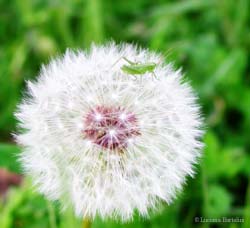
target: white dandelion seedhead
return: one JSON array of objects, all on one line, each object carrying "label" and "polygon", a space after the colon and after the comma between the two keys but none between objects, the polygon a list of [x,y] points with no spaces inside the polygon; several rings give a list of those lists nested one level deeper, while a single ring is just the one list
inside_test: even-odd
[{"label": "white dandelion seedhead", "polygon": [[[159,201],[170,203],[184,183],[186,176],[193,175],[193,166],[197,161],[202,145],[200,141],[201,133],[201,121],[195,96],[188,83],[182,83],[182,77],[180,71],[174,71],[170,65],[166,65],[161,61],[162,57],[155,53],[129,45],[116,45],[112,43],[105,46],[93,46],[88,53],[80,51],[76,52],[67,51],[64,56],[53,61],[47,66],[43,67],[36,82],[28,82],[28,97],[19,105],[19,109],[16,114],[21,132],[16,136],[17,142],[23,146],[23,151],[20,158],[25,171],[32,177],[39,190],[49,198],[53,200],[67,198],[67,203],[72,206],[78,216],[87,216],[91,218],[95,216],[120,218],[125,221],[132,218],[134,210],[145,216],[150,208],[155,208]],[[158,63],[152,64],[153,69],[134,75],[122,70],[124,65],[130,65],[121,57],[125,57],[134,63]]]}]

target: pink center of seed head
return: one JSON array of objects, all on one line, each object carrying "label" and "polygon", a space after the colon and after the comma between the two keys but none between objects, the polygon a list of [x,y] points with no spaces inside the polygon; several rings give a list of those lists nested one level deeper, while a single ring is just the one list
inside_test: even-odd
[{"label": "pink center of seed head", "polygon": [[127,111],[123,108],[119,107],[112,107],[98,106],[95,108],[90,110],[87,114],[85,118],[85,126],[83,132],[86,138],[87,138],[97,145],[101,146],[103,148],[112,150],[116,149],[120,150],[125,149],[130,141],[136,136],[140,135],[136,116],[132,113]]}]

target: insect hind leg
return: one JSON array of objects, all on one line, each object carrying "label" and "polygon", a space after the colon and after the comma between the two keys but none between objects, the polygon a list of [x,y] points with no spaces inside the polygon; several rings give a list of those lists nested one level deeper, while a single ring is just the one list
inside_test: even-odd
[{"label": "insect hind leg", "polygon": [[124,58],[123,56],[119,58],[118,57],[118,61],[117,59],[111,66],[110,69],[112,69],[120,60]]},{"label": "insect hind leg", "polygon": [[159,80],[159,77],[158,79],[154,71],[152,71],[152,77],[157,80]]}]

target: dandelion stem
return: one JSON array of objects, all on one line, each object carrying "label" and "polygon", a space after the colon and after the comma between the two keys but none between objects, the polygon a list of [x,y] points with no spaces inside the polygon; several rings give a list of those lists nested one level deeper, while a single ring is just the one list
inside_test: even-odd
[{"label": "dandelion stem", "polygon": [[85,218],[84,220],[83,218],[82,227],[83,228],[91,228],[91,220],[87,218]]},{"label": "dandelion stem", "polygon": [[49,220],[50,228],[57,228],[56,222],[56,218],[54,209],[53,204],[49,201],[47,201],[47,207],[49,216]]}]

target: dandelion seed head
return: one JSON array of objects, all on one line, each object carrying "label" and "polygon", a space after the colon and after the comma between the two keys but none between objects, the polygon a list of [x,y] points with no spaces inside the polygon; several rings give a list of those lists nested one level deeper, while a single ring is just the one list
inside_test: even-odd
[{"label": "dandelion seed head", "polygon": [[[35,82],[28,82],[28,95],[18,107],[16,114],[20,131],[16,135],[16,140],[23,148],[20,158],[24,171],[32,178],[34,184],[40,192],[50,199],[55,200],[61,200],[63,207],[73,206],[76,216],[94,218],[97,214],[103,218],[111,217],[126,221],[132,218],[135,210],[143,216],[147,216],[150,209],[155,209],[159,202],[171,203],[181,189],[187,176],[194,176],[194,166],[201,154],[202,121],[200,117],[200,109],[195,95],[187,82],[183,82],[181,72],[174,70],[171,64],[162,63],[162,55],[131,45],[125,44],[117,45],[110,43],[103,46],[92,46],[89,52],[80,51],[74,52],[68,50],[63,56],[51,61],[47,66],[43,66]],[[151,72],[135,76],[122,71],[122,65],[127,64],[122,57],[138,63],[157,62],[154,72],[154,76]]]}]

